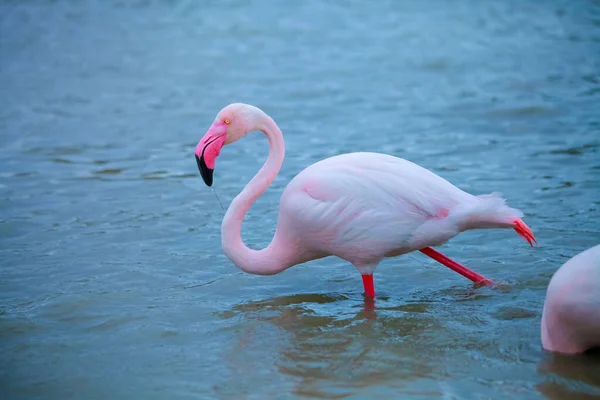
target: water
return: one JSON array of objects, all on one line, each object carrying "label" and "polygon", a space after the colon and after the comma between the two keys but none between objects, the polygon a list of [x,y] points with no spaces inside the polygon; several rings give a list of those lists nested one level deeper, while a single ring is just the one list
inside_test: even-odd
[{"label": "water", "polygon": [[[4,399],[313,398],[576,399],[600,396],[598,359],[554,357],[541,351],[539,325],[545,290],[553,271],[573,255],[600,242],[599,212],[600,164],[600,5],[599,1],[409,2],[396,1],[296,2],[251,0],[205,1],[5,1],[0,4],[1,47],[0,150],[1,277],[0,282],[0,396]],[[279,197],[286,183],[305,166],[330,155],[359,150],[381,151],[417,162],[476,195],[500,190],[513,206],[522,209],[541,246],[533,249],[511,230],[466,231],[441,249],[445,254],[504,284],[501,289],[475,288],[467,281],[419,253],[383,261],[375,278],[379,296],[374,311],[365,310],[359,274],[342,260],[329,258],[294,267],[278,276],[260,277],[243,274],[222,255],[220,239],[221,206],[198,174],[192,151],[221,107],[235,100],[257,105],[273,117],[285,134],[287,153],[281,174],[244,220],[243,236],[249,247],[265,247],[274,232]],[[266,138],[256,133],[223,150],[216,164],[215,187],[225,207],[259,168],[267,154]]]}]

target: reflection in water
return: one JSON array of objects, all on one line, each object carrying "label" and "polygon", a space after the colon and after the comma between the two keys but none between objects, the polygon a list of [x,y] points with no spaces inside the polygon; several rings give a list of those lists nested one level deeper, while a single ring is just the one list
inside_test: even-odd
[{"label": "reflection in water", "polygon": [[552,354],[547,354],[538,365],[538,371],[545,374],[550,374],[551,379],[543,383],[537,385],[536,388],[549,399],[574,400],[600,399],[600,354],[595,353],[574,356],[570,355]]},{"label": "reflection in water", "polygon": [[[218,316],[230,323],[226,331],[234,332],[236,345],[228,351],[226,360],[237,379],[219,393],[232,393],[257,384],[261,379],[252,379],[244,383],[238,377],[256,373],[257,365],[247,363],[258,355],[268,357],[272,372],[285,377],[289,390],[299,396],[323,398],[337,398],[379,388],[385,393],[410,395],[415,387],[424,386],[418,393],[434,396],[457,396],[457,384],[467,390],[462,395],[469,395],[470,381],[494,387],[501,384],[510,392],[519,393],[530,377],[522,376],[522,366],[533,365],[543,356],[539,344],[531,346],[526,338],[518,341],[508,340],[511,331],[489,323],[494,320],[509,322],[517,320],[526,323],[539,322],[539,317],[521,308],[501,307],[484,318],[483,314],[472,311],[478,303],[492,301],[495,295],[508,295],[511,289],[504,287],[500,291],[483,287],[480,292],[471,288],[450,289],[405,301],[381,296],[375,300],[352,294],[297,294],[238,304]],[[537,368],[541,375],[534,388],[550,399],[566,399],[593,398],[594,388],[600,389],[600,366],[597,358],[589,356],[579,358],[553,356],[544,358]],[[512,371],[505,369],[499,377],[498,366],[511,361],[515,366]],[[473,362],[478,364],[478,375],[472,375]],[[447,374],[448,362],[454,371],[451,376]]]},{"label": "reflection in water", "polygon": [[375,309],[376,305],[376,299],[368,296],[364,295],[364,306],[363,310],[365,317],[366,318],[370,320],[374,320],[377,318],[377,314]]},{"label": "reflection in water", "polygon": [[[340,295],[314,294],[297,294],[237,305],[230,312],[222,313],[221,318],[237,318],[236,330],[238,344],[228,358],[235,370],[248,359],[248,353],[261,346],[250,341],[265,339],[255,332],[268,330],[262,325],[248,324],[247,320],[265,322],[278,329],[277,341],[269,345],[276,350],[274,357],[277,371],[295,382],[293,392],[300,396],[327,398],[336,398],[374,385],[386,383],[397,388],[411,381],[434,376],[441,371],[440,355],[445,351],[441,348],[425,351],[421,339],[428,336],[428,331],[443,330],[429,310],[432,303],[413,302],[404,304],[394,304],[387,298],[370,299]],[[384,307],[378,308],[376,302]]]}]

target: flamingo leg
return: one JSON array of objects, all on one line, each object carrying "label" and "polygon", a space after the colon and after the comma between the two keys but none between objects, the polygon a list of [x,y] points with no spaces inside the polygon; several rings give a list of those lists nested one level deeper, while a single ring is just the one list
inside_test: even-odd
[{"label": "flamingo leg", "polygon": [[363,274],[362,277],[365,293],[367,297],[374,298],[375,296],[375,291],[374,286],[373,275],[371,274]]},{"label": "flamingo leg", "polygon": [[430,257],[449,268],[470,280],[476,283],[485,285],[486,286],[494,286],[495,282],[486,278],[479,274],[462,265],[430,247],[427,247],[419,250],[424,254]]}]

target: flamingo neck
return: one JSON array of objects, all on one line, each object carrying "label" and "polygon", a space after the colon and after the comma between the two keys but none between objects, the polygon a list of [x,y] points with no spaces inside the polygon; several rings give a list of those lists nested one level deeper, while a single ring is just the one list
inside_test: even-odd
[{"label": "flamingo neck", "polygon": [[273,120],[262,111],[257,111],[254,120],[255,124],[248,132],[258,130],[266,134],[270,147],[269,156],[264,164],[258,172],[245,187],[239,195],[235,197],[227,211],[222,223],[222,244],[223,250],[227,257],[242,270],[248,273],[260,275],[271,275],[279,273],[294,264],[291,246],[284,245],[276,232],[271,242],[266,248],[259,250],[250,249],[244,243],[241,237],[241,229],[244,217],[254,202],[262,195],[278,174],[284,159],[285,147],[282,133]]}]

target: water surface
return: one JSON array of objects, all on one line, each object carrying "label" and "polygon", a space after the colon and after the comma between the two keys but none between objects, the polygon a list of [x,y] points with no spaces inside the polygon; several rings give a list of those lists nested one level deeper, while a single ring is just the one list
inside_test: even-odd
[{"label": "water surface", "polygon": [[[294,2],[251,0],[189,1],[28,1],[0,2],[0,265],[0,394],[3,399],[313,398],[584,399],[600,395],[599,359],[554,357],[541,351],[539,324],[546,286],[554,271],[571,256],[600,242],[600,3],[596,1],[413,2],[403,1]],[[328,258],[297,266],[273,278],[243,274],[221,254],[220,228],[223,212],[213,192],[200,181],[192,150],[221,107],[236,100],[258,105],[274,118],[285,134],[287,154],[280,176],[249,212],[242,231],[245,242],[256,249],[267,245],[275,229],[279,197],[286,183],[306,166],[328,156],[359,150],[385,152],[419,163],[473,194],[501,191],[512,206],[522,209],[541,246],[532,249],[511,230],[467,231],[443,247],[443,252],[504,285],[500,289],[479,288],[419,253],[383,261],[375,277],[379,296],[375,310],[365,310],[359,273],[342,260]],[[215,189],[226,207],[259,168],[268,152],[266,139],[256,132],[222,151],[215,173]]]}]

